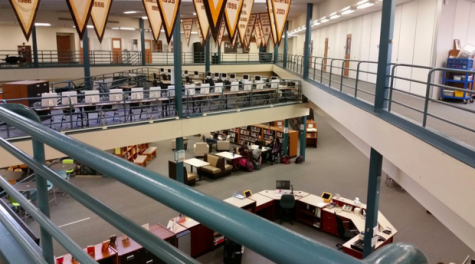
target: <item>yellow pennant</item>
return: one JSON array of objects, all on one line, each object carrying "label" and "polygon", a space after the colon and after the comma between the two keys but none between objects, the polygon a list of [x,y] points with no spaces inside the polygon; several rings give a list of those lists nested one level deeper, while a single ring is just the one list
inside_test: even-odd
[{"label": "yellow pennant", "polygon": [[228,0],[225,9],[225,17],[228,33],[231,39],[233,39],[236,32],[236,30],[242,10],[243,6],[243,0]]},{"label": "yellow pennant", "polygon": [[[17,0],[10,0],[10,3],[18,20],[24,35],[28,42],[30,36],[33,24],[36,17],[37,12],[40,0],[23,0],[25,1]],[[1,37],[6,37],[5,35]]]},{"label": "yellow pennant", "polygon": [[93,4],[94,4],[94,0],[66,0],[67,3],[75,25],[80,38],[82,40],[84,32],[87,28],[87,24]]},{"label": "yellow pennant", "polygon": [[277,38],[277,44],[280,44],[287,19],[288,16],[291,3],[291,0],[272,0],[274,17],[275,22],[275,26]]},{"label": "yellow pennant", "polygon": [[112,3],[113,0],[95,0],[92,8],[91,15],[92,20],[97,37],[98,35],[99,42],[103,42],[102,41],[106,27],[107,22],[109,15]]},{"label": "yellow pennant", "polygon": [[185,18],[187,19],[182,19],[181,24],[182,22],[182,26],[187,43],[187,46],[189,46],[193,24],[193,18]]},{"label": "yellow pennant", "polygon": [[203,1],[206,11],[212,35],[215,40],[217,39],[218,32],[222,17],[223,17],[224,11],[227,1],[228,0],[203,0]]},{"label": "yellow pennant", "polygon": [[249,19],[246,30],[245,35],[245,41],[242,42],[245,43],[246,47],[249,47],[251,40],[252,35],[254,28],[255,22],[256,24],[257,14],[251,14],[249,18]]},{"label": "yellow pennant", "polygon": [[[274,44],[278,43],[277,42],[277,32],[276,32],[274,12],[272,2],[274,0],[267,0],[267,7],[270,21],[270,25],[272,34],[272,36]],[[286,0],[281,0],[284,1]]]},{"label": "yellow pennant", "polygon": [[158,6],[157,1],[158,0],[143,0],[144,8],[146,12],[148,18],[149,24],[151,28],[154,40],[158,43],[159,38],[162,26],[162,20]]},{"label": "yellow pennant", "polygon": [[204,3],[205,0],[193,0],[193,2],[197,17],[198,17],[197,22],[198,30],[200,33],[200,35],[203,39],[202,44],[206,41],[209,31],[209,23],[208,21],[206,9]]},{"label": "yellow pennant", "polygon": [[160,11],[164,26],[167,39],[167,42],[170,43],[175,25],[177,16],[181,2],[181,0],[157,0],[158,2],[158,6]]},{"label": "yellow pennant", "polygon": [[251,12],[253,7],[254,1],[255,0],[244,0],[242,9],[238,24],[238,34],[239,32],[241,42],[243,43],[245,42],[246,32],[247,27],[250,20]]}]

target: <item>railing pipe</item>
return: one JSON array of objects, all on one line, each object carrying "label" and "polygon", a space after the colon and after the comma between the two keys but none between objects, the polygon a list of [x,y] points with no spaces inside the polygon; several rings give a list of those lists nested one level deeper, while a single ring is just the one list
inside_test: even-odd
[{"label": "railing pipe", "polygon": [[427,121],[427,116],[429,100],[430,92],[430,85],[432,77],[432,73],[438,69],[433,69],[429,71],[428,76],[426,91],[426,93],[424,103],[424,109],[422,126],[425,127],[426,127]]}]

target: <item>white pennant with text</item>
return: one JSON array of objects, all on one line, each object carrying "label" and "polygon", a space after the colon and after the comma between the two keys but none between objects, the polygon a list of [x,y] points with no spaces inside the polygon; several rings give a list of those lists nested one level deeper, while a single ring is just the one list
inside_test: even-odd
[{"label": "white pennant with text", "polygon": [[94,27],[97,37],[98,35],[99,42],[102,42],[107,23],[107,22],[112,4],[112,0],[95,0],[91,12],[91,18],[94,25]]},{"label": "white pennant with text", "polygon": [[31,32],[36,16],[39,4],[40,4],[40,0],[32,0],[24,1],[10,0],[10,3],[19,22],[21,28],[27,41],[29,39]]},{"label": "white pennant with text", "polygon": [[193,24],[193,18],[189,18],[185,19],[181,19],[183,20],[181,21],[185,37],[187,42],[187,46],[189,46]]},{"label": "white pennant with text", "polygon": [[203,44],[206,40],[208,36],[209,30],[209,24],[206,12],[206,9],[203,2],[207,0],[193,0],[193,2],[195,9],[196,13],[198,20],[197,18],[198,32],[199,30],[202,38],[203,38],[202,43]]},{"label": "white pennant with text", "polygon": [[291,3],[291,0],[272,0],[275,24],[276,33],[277,37],[277,44],[280,44],[287,19],[288,16]]},{"label": "white pennant with text", "polygon": [[147,15],[148,19],[152,32],[154,40],[158,43],[158,41],[160,33],[162,26],[162,20],[158,6],[157,1],[158,0],[143,0],[144,7]]},{"label": "white pennant with text", "polygon": [[172,38],[177,16],[179,14],[179,10],[181,2],[181,0],[157,0],[160,12],[165,30],[167,41],[169,44]]},{"label": "white pennant with text", "polygon": [[87,28],[87,24],[94,1],[95,0],[66,0],[67,3],[75,25],[80,38],[82,40],[84,32]]}]

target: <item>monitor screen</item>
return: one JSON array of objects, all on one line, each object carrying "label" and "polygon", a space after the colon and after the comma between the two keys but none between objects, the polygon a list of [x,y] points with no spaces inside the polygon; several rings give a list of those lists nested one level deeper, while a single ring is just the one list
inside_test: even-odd
[{"label": "monitor screen", "polygon": [[199,72],[198,71],[194,71],[194,75],[198,76],[199,74]]},{"label": "monitor screen", "polygon": [[279,78],[277,76],[273,76],[272,75],[271,80],[277,80]]},{"label": "monitor screen", "polygon": [[230,79],[236,79],[236,74],[230,74]]},{"label": "monitor screen", "polygon": [[249,190],[247,191],[244,192],[244,193],[247,198],[252,196],[252,192]]},{"label": "monitor screen", "polygon": [[184,73],[185,74],[187,75],[188,74],[188,70],[185,70]]},{"label": "monitor screen", "polygon": [[243,80],[249,80],[249,76],[250,75],[247,74],[243,75]]},{"label": "monitor screen", "polygon": [[221,73],[221,78],[225,78],[223,79],[227,78],[227,74],[225,73]]},{"label": "monitor screen", "polygon": [[164,72],[164,68],[160,68],[160,72]]},{"label": "monitor screen", "polygon": [[171,73],[171,69],[167,69],[168,73]]},{"label": "monitor screen", "polygon": [[281,181],[277,180],[276,183],[276,189],[285,190],[290,190],[290,181],[285,181],[287,180],[282,181],[281,179]]},{"label": "monitor screen", "polygon": [[255,81],[261,81],[261,76],[255,76]]},{"label": "monitor screen", "polygon": [[211,77],[212,75],[212,73],[211,72],[207,72],[206,75],[207,77]]},{"label": "monitor screen", "polygon": [[219,73],[214,73],[214,77],[219,78]]},{"label": "monitor screen", "polygon": [[330,194],[328,193],[324,193],[322,197],[324,199],[329,199],[330,198]]}]

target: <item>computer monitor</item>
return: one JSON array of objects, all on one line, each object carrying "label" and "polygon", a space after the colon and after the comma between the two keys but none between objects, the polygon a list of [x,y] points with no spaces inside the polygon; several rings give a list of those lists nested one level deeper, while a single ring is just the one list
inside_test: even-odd
[{"label": "computer monitor", "polygon": [[255,76],[254,80],[257,81],[261,81],[261,76]]},{"label": "computer monitor", "polygon": [[230,74],[230,78],[231,80],[235,80],[236,78],[236,74]]},{"label": "computer monitor", "polygon": [[189,74],[188,70],[184,70],[184,74],[187,75]]},{"label": "computer monitor", "polygon": [[207,79],[208,78],[212,77],[212,73],[211,72],[207,72],[206,75]]},{"label": "computer monitor", "polygon": [[214,72],[214,76],[215,78],[219,78],[220,76],[220,74],[216,72],[215,74]]},{"label": "computer monitor", "polygon": [[227,80],[227,73],[221,73],[220,75],[221,79],[225,80],[226,78]]},{"label": "computer monitor", "polygon": [[171,69],[167,69],[167,72],[170,73],[172,72]]},{"label": "computer monitor", "polygon": [[249,80],[249,75],[248,74],[244,74],[243,76],[243,80]]},{"label": "computer monitor", "polygon": [[164,73],[165,71],[165,69],[164,68],[160,68],[160,73]]},{"label": "computer monitor", "polygon": [[276,191],[280,192],[289,191],[290,191],[291,187],[290,185],[290,181],[286,180],[277,180],[276,183]]},{"label": "computer monitor", "polygon": [[278,77],[277,76],[273,76],[272,75],[271,80],[278,80]]}]

